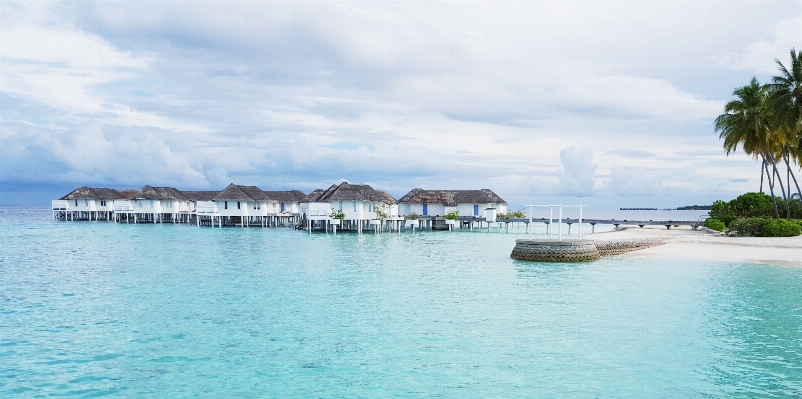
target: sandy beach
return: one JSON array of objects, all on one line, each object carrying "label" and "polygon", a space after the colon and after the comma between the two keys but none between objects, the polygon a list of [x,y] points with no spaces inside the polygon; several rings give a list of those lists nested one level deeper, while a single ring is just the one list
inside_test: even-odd
[{"label": "sandy beach", "polygon": [[661,226],[646,226],[642,228],[636,227],[621,227],[618,231],[589,234],[586,238],[597,240],[628,239],[658,238],[671,237],[671,241],[664,245],[628,253],[619,256],[664,259],[685,259],[766,264],[786,266],[802,266],[802,236],[782,238],[744,237],[729,237],[710,231],[694,231],[689,226],[674,227],[670,231]]}]

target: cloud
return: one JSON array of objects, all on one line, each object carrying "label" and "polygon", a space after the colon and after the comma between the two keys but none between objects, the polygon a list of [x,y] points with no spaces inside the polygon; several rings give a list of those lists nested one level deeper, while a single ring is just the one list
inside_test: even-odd
[{"label": "cloud", "polygon": [[[3,2],[0,27],[0,131],[2,135],[0,182],[28,183],[167,184],[188,188],[221,187],[232,181],[272,188],[319,189],[341,178],[372,182],[398,195],[413,187],[466,188],[487,187],[513,196],[608,195],[641,175],[654,187],[712,186],[738,177],[748,160],[712,152],[721,146],[709,123],[723,108],[721,84],[740,81],[741,74],[710,60],[709,54],[739,53],[768,34],[794,38],[793,24],[784,29],[779,19],[795,20],[787,6],[767,7],[749,3],[734,8],[720,3],[436,3],[327,3],[222,2],[183,3],[91,2],[23,3]],[[663,191],[668,196],[681,196],[683,188]]]},{"label": "cloud", "polygon": [[7,182],[31,181],[50,182],[71,182],[75,184],[105,184],[137,186],[143,184],[189,185],[195,187],[209,186],[204,174],[194,168],[188,154],[177,152],[155,133],[120,134],[110,139],[104,131],[108,126],[95,122],[65,130],[14,123],[4,123],[0,146],[3,150],[3,156],[0,160],[0,181]]},{"label": "cloud", "polygon": [[783,19],[776,23],[771,39],[763,39],[750,43],[743,51],[733,52],[723,52],[712,57],[719,65],[736,70],[746,70],[770,76],[778,73],[778,67],[774,60],[782,61],[788,68],[788,53],[790,49],[795,47],[799,50],[802,45],[802,16]]},{"label": "cloud", "polygon": [[614,150],[610,151],[607,151],[608,154],[612,154],[620,157],[627,158],[633,158],[637,159],[646,158],[652,158],[657,156],[655,154],[647,151],[636,150],[634,149],[622,148]]},{"label": "cloud", "polygon": [[561,162],[563,167],[558,176],[559,180],[559,190],[560,194],[582,197],[592,196],[595,189],[595,173],[598,165],[593,162],[593,157],[590,148],[585,147],[577,149],[576,147],[572,146],[563,149],[560,153]]}]

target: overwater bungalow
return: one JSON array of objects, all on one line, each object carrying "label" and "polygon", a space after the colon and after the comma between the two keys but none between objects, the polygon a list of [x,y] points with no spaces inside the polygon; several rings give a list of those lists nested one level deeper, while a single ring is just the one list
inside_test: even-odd
[{"label": "overwater bungalow", "polygon": [[334,223],[340,223],[340,220],[330,217],[333,212],[343,211],[342,224],[342,228],[356,229],[360,233],[366,225],[372,224],[376,228],[381,229],[384,221],[379,219],[376,212],[377,207],[387,213],[395,199],[385,192],[383,194],[369,185],[357,185],[344,182],[339,185],[333,185],[326,189],[318,189],[306,196],[301,202],[301,211],[304,216],[307,228],[311,231],[316,224],[328,230],[328,225]]},{"label": "overwater bungalow", "polygon": [[215,220],[220,220],[215,218],[220,216],[215,203],[214,199],[221,191],[180,191],[192,202],[193,212],[195,216],[195,221],[198,225],[205,224],[214,225]]},{"label": "overwater bungalow", "polygon": [[113,189],[107,188],[91,188],[83,185],[57,200],[52,200],[52,206],[53,218],[59,220],[111,220],[114,214],[114,201],[118,200],[122,198],[119,192]]},{"label": "overwater bungalow", "polygon": [[193,214],[194,208],[194,202],[188,198],[180,191],[171,187],[155,187],[147,185],[129,197],[115,200],[114,209],[117,221],[122,221],[138,223],[143,222],[162,223],[166,221],[175,223],[184,222],[189,222]]},{"label": "overwater bungalow", "polygon": [[307,195],[298,190],[292,190],[290,191],[263,191],[267,203],[265,215],[268,217],[268,222],[274,225],[289,225],[299,220],[300,216],[300,203]]},{"label": "overwater bungalow", "polygon": [[484,217],[489,221],[494,221],[496,213],[507,213],[507,203],[490,189],[472,190],[426,190],[419,188],[415,188],[398,200],[400,214],[407,215],[414,213],[423,216],[442,216],[453,211],[458,211],[460,216]]},{"label": "overwater bungalow", "polygon": [[258,225],[265,227],[273,225],[288,225],[298,220],[300,200],[306,196],[298,190],[290,191],[264,191],[256,186],[237,185],[232,183],[231,184],[211,198],[199,198],[196,204],[196,213],[199,217],[198,224],[208,219],[212,225],[216,223],[220,225],[224,223],[243,226]]}]

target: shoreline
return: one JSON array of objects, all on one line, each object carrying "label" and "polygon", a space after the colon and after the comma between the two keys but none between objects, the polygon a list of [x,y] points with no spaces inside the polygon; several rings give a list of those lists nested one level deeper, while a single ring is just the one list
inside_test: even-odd
[{"label": "shoreline", "polygon": [[802,236],[792,237],[727,237],[722,234],[703,230],[693,230],[686,226],[673,228],[668,230],[661,226],[645,226],[644,228],[625,226],[616,231],[587,234],[588,239],[597,240],[630,239],[663,238],[672,238],[667,244],[631,252],[617,256],[622,257],[662,259],[680,259],[762,264],[768,265],[802,267]]}]

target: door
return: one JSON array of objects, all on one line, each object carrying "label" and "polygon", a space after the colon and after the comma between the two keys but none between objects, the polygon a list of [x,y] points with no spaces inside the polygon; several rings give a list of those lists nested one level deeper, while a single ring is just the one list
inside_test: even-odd
[{"label": "door", "polygon": [[285,210],[285,205],[284,203],[280,203],[280,212],[284,212]]},{"label": "door", "polygon": [[423,206],[423,212],[422,210],[423,216],[427,216],[428,214],[428,204],[423,203],[425,204],[421,205]]},{"label": "door", "polygon": [[479,207],[478,205],[474,205],[474,216],[478,216],[479,214]]}]

